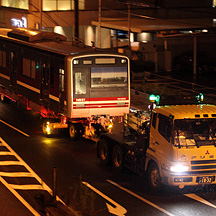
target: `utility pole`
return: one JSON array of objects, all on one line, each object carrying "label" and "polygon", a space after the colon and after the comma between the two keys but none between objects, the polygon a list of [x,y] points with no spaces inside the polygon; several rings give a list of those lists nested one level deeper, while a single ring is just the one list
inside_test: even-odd
[{"label": "utility pole", "polygon": [[98,20],[99,18],[98,22],[99,20],[98,31],[98,47],[101,48],[101,0],[99,0],[99,16]]},{"label": "utility pole", "polygon": [[74,36],[77,38],[79,38],[79,0],[74,0],[74,10],[75,8],[74,15],[74,23],[75,21],[74,26]]},{"label": "utility pole", "polygon": [[130,49],[130,40],[131,36],[130,38],[131,28],[131,17],[130,6],[128,3],[128,45]]},{"label": "utility pole", "polygon": [[197,71],[197,38],[195,35],[193,38],[194,45],[193,49],[194,47],[193,54],[193,75],[196,79]]},{"label": "utility pole", "polygon": [[42,8],[43,10],[42,1],[44,0],[40,0],[39,2],[39,6],[40,18],[39,28],[41,31],[42,27]]}]

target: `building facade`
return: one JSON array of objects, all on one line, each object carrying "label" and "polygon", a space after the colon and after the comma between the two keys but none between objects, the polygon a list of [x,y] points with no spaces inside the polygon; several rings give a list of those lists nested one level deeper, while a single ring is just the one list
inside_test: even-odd
[{"label": "building facade", "polygon": [[[166,61],[162,60],[161,62],[165,62],[164,70],[172,71],[171,63],[174,58],[174,53],[170,54],[170,42],[162,42],[162,46],[157,45],[157,47],[161,47],[165,50],[156,49],[157,40],[160,41],[159,37],[172,33],[187,33],[206,28],[214,29],[216,25],[215,12],[216,0],[152,0],[74,0],[0,0],[0,26],[8,28],[22,27],[26,28],[41,29],[58,33],[65,35],[70,42],[75,35],[75,26],[78,19],[79,38],[83,40],[86,45],[104,48],[108,48],[131,45],[131,49],[129,53],[125,53],[132,59],[136,59],[138,55],[133,55],[132,49],[143,54],[142,60],[147,61],[154,61],[158,66],[161,59],[167,59]],[[75,6],[79,6],[77,11]],[[158,58],[161,54],[162,58]]]}]

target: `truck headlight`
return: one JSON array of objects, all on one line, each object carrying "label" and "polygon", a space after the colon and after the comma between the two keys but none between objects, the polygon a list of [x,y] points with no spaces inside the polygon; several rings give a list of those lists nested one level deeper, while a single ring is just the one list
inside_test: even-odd
[{"label": "truck headlight", "polygon": [[49,124],[51,123],[47,122],[46,125],[46,132],[49,136],[51,133],[51,129]]},{"label": "truck headlight", "polygon": [[170,171],[176,173],[180,173],[189,171],[189,166],[185,164],[181,163],[175,163],[170,166]]}]

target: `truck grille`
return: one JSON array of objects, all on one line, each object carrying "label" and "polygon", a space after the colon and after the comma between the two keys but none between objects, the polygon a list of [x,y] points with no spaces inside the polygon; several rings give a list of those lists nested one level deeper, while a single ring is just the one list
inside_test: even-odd
[{"label": "truck grille", "polygon": [[196,161],[191,161],[191,172],[188,172],[192,174],[207,173],[211,173],[216,172],[216,160],[200,160]]}]

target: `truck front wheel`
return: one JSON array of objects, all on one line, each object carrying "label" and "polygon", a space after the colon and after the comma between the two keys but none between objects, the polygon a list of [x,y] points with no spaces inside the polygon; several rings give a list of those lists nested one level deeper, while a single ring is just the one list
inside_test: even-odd
[{"label": "truck front wheel", "polygon": [[71,123],[71,125],[70,123],[68,129],[69,137],[71,140],[75,140],[76,136],[76,134],[75,125]]},{"label": "truck front wheel", "polygon": [[115,145],[113,149],[112,158],[113,167],[114,167],[116,171],[120,172],[122,170],[123,166],[123,153],[121,147],[119,145]]},{"label": "truck front wheel", "polygon": [[149,186],[150,186],[152,190],[157,191],[161,188],[161,179],[158,167],[156,163],[154,162],[153,162],[149,165],[148,172],[148,180]]},{"label": "truck front wheel", "polygon": [[100,160],[102,164],[107,165],[110,159],[110,153],[107,141],[104,139],[102,139],[99,144],[99,154]]}]

